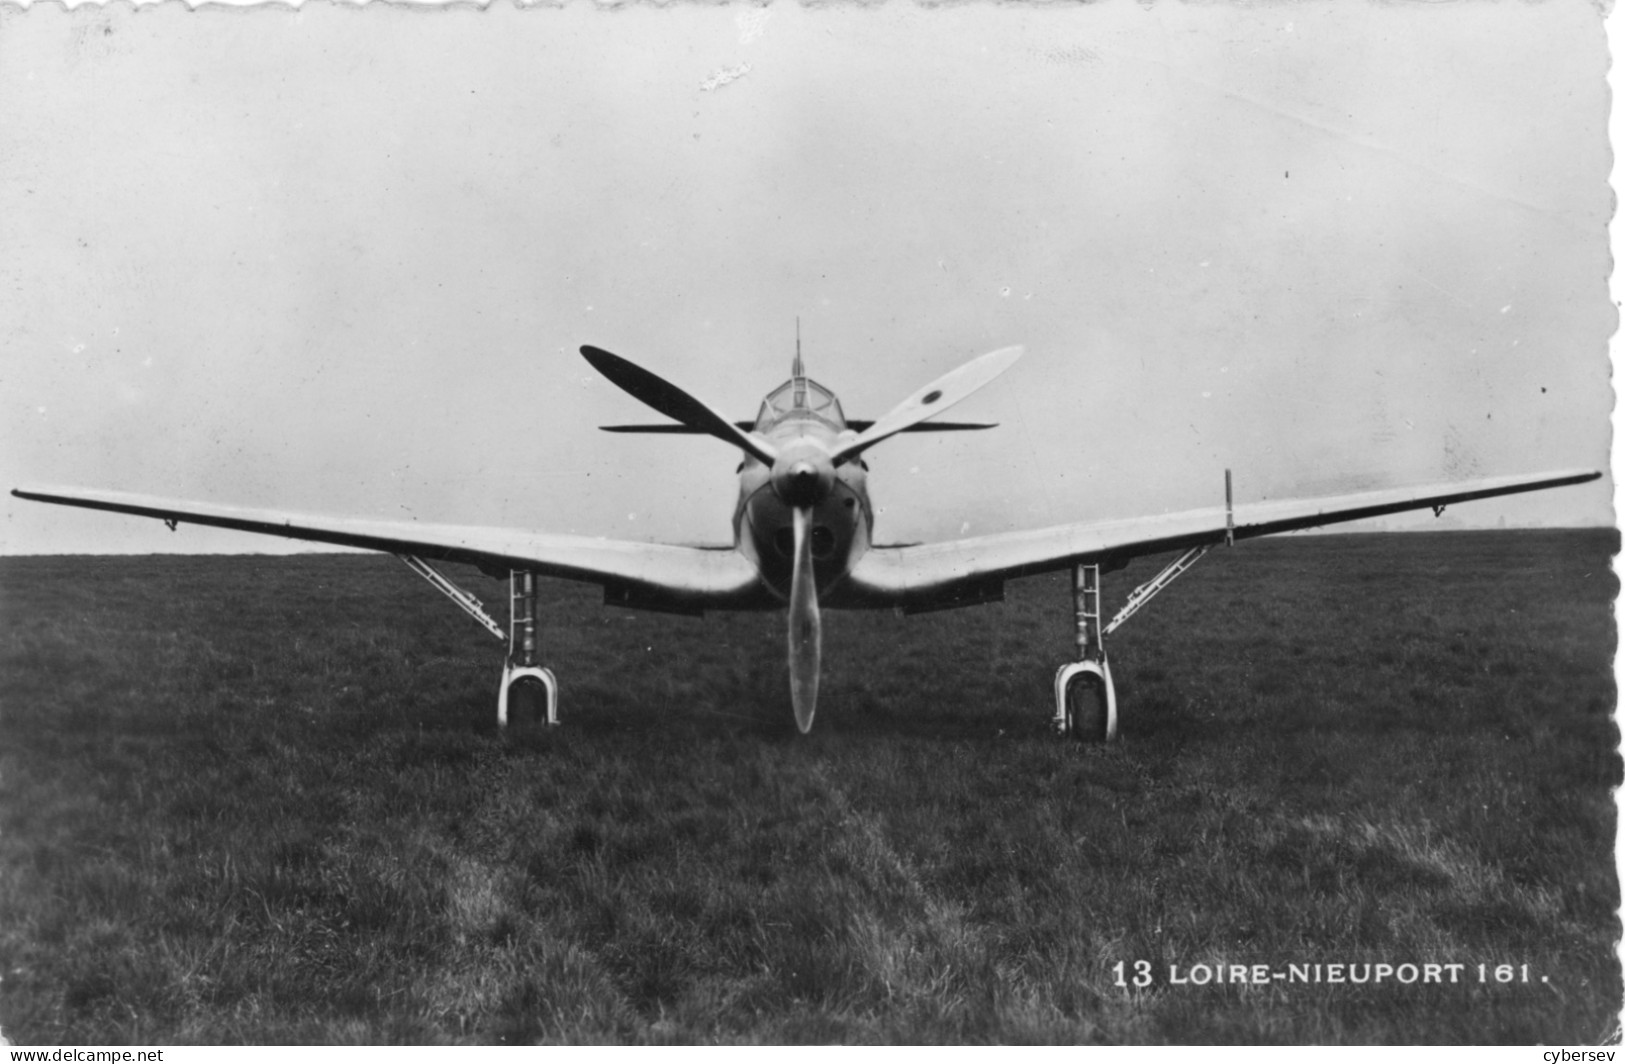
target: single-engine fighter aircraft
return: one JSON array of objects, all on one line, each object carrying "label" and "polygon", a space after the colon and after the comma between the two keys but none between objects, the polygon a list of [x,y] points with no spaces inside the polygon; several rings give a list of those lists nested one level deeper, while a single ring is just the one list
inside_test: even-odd
[{"label": "single-engine fighter aircraft", "polygon": [[[889,608],[914,612],[1000,601],[1007,578],[1071,569],[1078,660],[1061,665],[1054,680],[1056,730],[1090,741],[1110,741],[1117,733],[1117,705],[1104,639],[1216,544],[1427,507],[1592,481],[1602,474],[1587,470],[1558,471],[1314,498],[1233,505],[1226,471],[1225,506],[1131,519],[1066,525],[920,545],[883,546],[871,542],[875,518],[866,486],[866,451],[899,432],[986,429],[989,424],[928,422],[1009,369],[1023,351],[1013,346],[982,355],[920,389],[876,421],[847,420],[834,393],[805,375],[798,341],[790,379],[766,396],[753,422],[729,420],[660,376],[606,351],[587,345],[580,352],[603,376],[672,421],[604,427],[607,431],[710,434],[743,451],[731,547],[705,548],[524,531],[303,515],[81,489],[13,490],[19,498],[160,518],[172,528],[185,522],[394,553],[509,645],[498,697],[498,722],[508,724],[510,695],[528,685],[550,724],[558,721],[558,682],[539,656],[536,575],[599,583],[607,604],[697,615],[708,609],[787,609],[790,692],[796,723],[804,734],[813,724],[819,681],[821,608]],[[430,561],[468,562],[509,581],[510,623],[507,634],[476,599],[446,578]],[[1120,569],[1136,556],[1175,552],[1180,556],[1133,592],[1113,620],[1102,623],[1100,573]]]}]

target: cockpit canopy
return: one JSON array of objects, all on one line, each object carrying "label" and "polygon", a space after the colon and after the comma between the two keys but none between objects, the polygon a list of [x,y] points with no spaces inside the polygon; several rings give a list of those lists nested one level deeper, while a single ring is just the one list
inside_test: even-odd
[{"label": "cockpit canopy", "polygon": [[838,430],[845,429],[845,422],[838,398],[828,389],[807,377],[797,376],[782,384],[765,398],[759,411],[755,426],[756,431],[765,431],[794,413],[813,415]]}]

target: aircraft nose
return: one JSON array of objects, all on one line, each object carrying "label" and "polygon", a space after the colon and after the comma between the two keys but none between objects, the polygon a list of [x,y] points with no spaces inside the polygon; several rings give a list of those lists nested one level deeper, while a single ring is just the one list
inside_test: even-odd
[{"label": "aircraft nose", "polygon": [[784,502],[793,506],[803,506],[814,505],[827,495],[833,483],[833,470],[827,462],[821,463],[811,456],[788,457],[781,462],[773,477],[775,491]]}]

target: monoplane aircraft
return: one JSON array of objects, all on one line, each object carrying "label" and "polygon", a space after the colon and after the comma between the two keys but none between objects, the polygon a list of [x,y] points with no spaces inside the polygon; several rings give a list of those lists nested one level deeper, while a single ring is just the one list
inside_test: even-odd
[{"label": "monoplane aircraft", "polygon": [[[1023,352],[1015,346],[984,354],[920,389],[876,421],[848,420],[835,394],[805,374],[798,341],[790,378],[767,395],[753,421],[732,421],[656,374],[597,347],[581,347],[582,356],[610,381],[671,420],[665,423],[604,426],[608,431],[709,434],[743,451],[731,549],[622,541],[554,533],[295,514],[114,492],[63,488],[13,490],[19,498],[163,519],[171,528],[184,522],[394,553],[509,645],[498,696],[498,721],[508,724],[511,694],[528,688],[549,723],[558,722],[558,683],[541,659],[535,578],[539,575],[600,584],[607,604],[698,615],[709,609],[768,610],[787,607],[790,691],[795,720],[803,734],[812,726],[819,692],[821,608],[891,608],[915,612],[998,601],[1007,579],[1063,569],[1072,571],[1077,660],[1060,665],[1054,681],[1056,730],[1089,741],[1110,741],[1118,732],[1118,709],[1104,640],[1111,632],[1213,547],[1243,539],[1412,510],[1591,481],[1602,474],[1588,470],[1555,471],[1313,498],[1234,504],[1226,471],[1224,506],[1129,519],[1064,525],[918,545],[879,546],[870,540],[875,517],[866,486],[866,451],[900,432],[981,429],[992,425],[930,421],[1006,371]],[[510,624],[506,633],[474,597],[455,585],[432,562],[470,563],[509,582]],[[1177,558],[1133,592],[1111,622],[1101,619],[1101,574],[1123,568],[1134,557],[1177,552]]]}]

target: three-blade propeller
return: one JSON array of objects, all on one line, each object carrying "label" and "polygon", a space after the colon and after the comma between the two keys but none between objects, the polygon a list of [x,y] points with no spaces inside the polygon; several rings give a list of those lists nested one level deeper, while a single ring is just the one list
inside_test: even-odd
[{"label": "three-blade propeller", "polygon": [[789,602],[788,644],[791,696],[798,729],[805,734],[811,729],[816,709],[821,663],[821,620],[812,550],[812,508],[829,489],[831,469],[858,457],[868,448],[955,405],[1008,369],[1023,354],[1021,347],[1007,347],[976,358],[923,387],[826,457],[818,444],[814,462],[809,462],[805,443],[788,444],[781,470],[779,448],[760,436],[745,431],[674,384],[614,354],[592,346],[582,346],[581,353],[600,373],[633,397],[693,431],[708,434],[739,447],[773,469],[775,490],[793,512],[793,563]]}]

